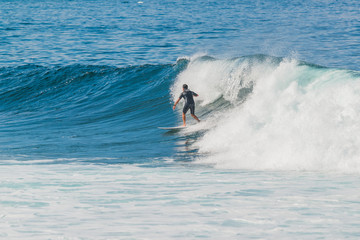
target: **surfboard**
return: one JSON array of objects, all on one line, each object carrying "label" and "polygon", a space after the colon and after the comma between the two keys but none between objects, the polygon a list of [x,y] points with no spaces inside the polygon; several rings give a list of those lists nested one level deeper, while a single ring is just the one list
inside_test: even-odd
[{"label": "surfboard", "polygon": [[159,129],[168,130],[180,130],[185,128],[187,127],[181,126],[178,126],[174,127],[158,127]]}]

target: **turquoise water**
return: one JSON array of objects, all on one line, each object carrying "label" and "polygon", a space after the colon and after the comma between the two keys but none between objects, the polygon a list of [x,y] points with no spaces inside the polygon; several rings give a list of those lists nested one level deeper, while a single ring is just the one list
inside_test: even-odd
[{"label": "turquoise water", "polygon": [[1,174],[8,179],[1,182],[2,192],[8,197],[0,202],[2,209],[0,226],[2,231],[0,236],[5,239],[130,239],[220,239],[224,238],[233,239],[345,239],[359,239],[359,190],[353,188],[360,183],[357,175],[347,175],[295,172],[273,172],[207,169],[176,165],[172,167],[144,168],[133,166],[99,165],[27,165],[21,167],[5,166],[1,167]]},{"label": "turquoise water", "polygon": [[[223,1],[81,1],[2,1],[0,7],[0,237],[6,239],[256,239],[359,239],[359,226],[360,126],[360,74],[359,70],[360,28],[360,6],[358,1]],[[200,95],[196,100],[196,113],[202,121],[198,125],[189,115],[187,128],[178,132],[167,132],[157,127],[181,125],[181,103],[174,112],[171,107],[180,93],[183,82]]]}]

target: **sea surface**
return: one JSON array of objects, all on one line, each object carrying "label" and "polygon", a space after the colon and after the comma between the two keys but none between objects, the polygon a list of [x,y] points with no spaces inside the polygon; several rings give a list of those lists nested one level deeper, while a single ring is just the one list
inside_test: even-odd
[{"label": "sea surface", "polygon": [[[261,1],[115,0],[111,1],[99,0],[0,0],[0,239],[360,239],[360,2],[356,0]],[[157,128],[181,125],[182,101],[174,111],[171,107],[180,95],[184,82],[200,96],[196,98],[196,114],[202,121],[198,123],[188,115],[187,128],[180,131],[167,131]]]}]

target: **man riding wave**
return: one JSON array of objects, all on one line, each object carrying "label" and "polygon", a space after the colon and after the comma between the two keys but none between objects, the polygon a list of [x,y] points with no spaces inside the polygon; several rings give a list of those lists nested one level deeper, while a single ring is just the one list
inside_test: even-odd
[{"label": "man riding wave", "polygon": [[183,121],[183,125],[185,128],[186,124],[186,114],[189,109],[192,117],[199,122],[201,122],[195,114],[195,102],[193,98],[193,96],[198,97],[198,94],[194,92],[189,90],[187,84],[184,84],[183,87],[183,91],[180,95],[178,99],[173,106],[173,110],[175,110],[176,106],[181,99],[184,98],[185,102],[183,109],[182,117]]}]

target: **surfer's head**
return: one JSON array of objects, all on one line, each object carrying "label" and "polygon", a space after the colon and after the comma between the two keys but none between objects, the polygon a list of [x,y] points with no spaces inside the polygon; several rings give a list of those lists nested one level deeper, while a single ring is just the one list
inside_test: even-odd
[{"label": "surfer's head", "polygon": [[188,89],[188,85],[187,84],[183,84],[183,89],[186,90]]}]

